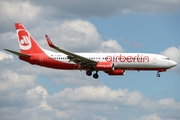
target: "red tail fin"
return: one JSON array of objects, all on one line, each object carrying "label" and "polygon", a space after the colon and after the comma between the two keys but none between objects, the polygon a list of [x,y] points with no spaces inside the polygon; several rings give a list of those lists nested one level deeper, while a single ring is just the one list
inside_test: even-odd
[{"label": "red tail fin", "polygon": [[24,26],[20,23],[15,23],[16,33],[17,31],[18,40],[21,52],[22,53],[26,54],[35,53],[42,53],[43,51],[41,48],[34,39],[29,33]]}]

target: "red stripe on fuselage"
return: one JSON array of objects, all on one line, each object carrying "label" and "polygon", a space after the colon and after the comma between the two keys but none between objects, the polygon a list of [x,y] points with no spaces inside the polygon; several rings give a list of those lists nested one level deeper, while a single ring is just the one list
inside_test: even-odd
[{"label": "red stripe on fuselage", "polygon": [[59,69],[69,70],[78,69],[81,67],[78,65],[77,65],[70,63],[66,63],[55,59],[47,56],[45,53],[40,53],[42,54],[31,54],[31,57],[30,58],[20,57],[18,58],[24,61],[29,62],[29,63],[35,65],[33,64],[46,67],[50,68]]}]

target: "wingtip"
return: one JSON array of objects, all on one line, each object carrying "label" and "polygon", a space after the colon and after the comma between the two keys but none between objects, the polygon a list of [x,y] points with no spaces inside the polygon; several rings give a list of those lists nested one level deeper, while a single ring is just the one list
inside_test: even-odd
[{"label": "wingtip", "polygon": [[49,46],[54,48],[55,47],[50,39],[46,33],[45,36]]},{"label": "wingtip", "polygon": [[4,49],[2,50],[8,51],[8,49]]}]

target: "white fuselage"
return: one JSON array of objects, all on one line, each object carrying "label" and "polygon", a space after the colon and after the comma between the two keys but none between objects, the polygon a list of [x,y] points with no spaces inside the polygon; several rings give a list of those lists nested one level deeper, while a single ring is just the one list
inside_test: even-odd
[{"label": "white fuselage", "polygon": [[[128,70],[132,70],[142,68],[142,69],[147,68],[159,68],[163,69],[164,68],[168,69],[175,66],[176,64],[175,62],[164,56],[156,54],[142,53],[74,53],[76,54],[95,61],[104,62],[111,62],[115,64],[115,68],[118,69],[123,69],[121,68]],[[53,59],[69,64],[75,64],[74,62],[70,62],[66,55],[62,53],[57,53],[45,50],[44,50],[47,55]]]}]

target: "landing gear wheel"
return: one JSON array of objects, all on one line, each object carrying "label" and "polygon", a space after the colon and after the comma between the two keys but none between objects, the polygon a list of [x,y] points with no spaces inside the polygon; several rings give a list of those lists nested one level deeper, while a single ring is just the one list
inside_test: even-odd
[{"label": "landing gear wheel", "polygon": [[94,76],[93,77],[96,79],[100,76],[96,73],[92,75]]},{"label": "landing gear wheel", "polygon": [[158,72],[156,76],[159,77],[160,77],[160,74]]},{"label": "landing gear wheel", "polygon": [[93,75],[92,74],[92,72],[90,71],[86,71],[86,75],[89,76]]}]

